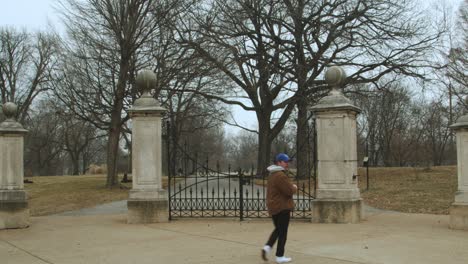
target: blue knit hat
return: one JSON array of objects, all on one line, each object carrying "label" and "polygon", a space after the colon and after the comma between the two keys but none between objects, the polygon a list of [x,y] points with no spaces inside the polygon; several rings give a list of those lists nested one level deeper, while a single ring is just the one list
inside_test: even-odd
[{"label": "blue knit hat", "polygon": [[278,153],[280,154],[277,154],[275,158],[275,162],[281,162],[279,161],[289,162],[293,160],[286,154],[284,153]]}]

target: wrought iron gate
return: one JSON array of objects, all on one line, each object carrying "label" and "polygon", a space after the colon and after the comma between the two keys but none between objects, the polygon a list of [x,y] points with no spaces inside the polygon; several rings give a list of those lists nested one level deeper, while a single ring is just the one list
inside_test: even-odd
[{"label": "wrought iron gate", "polygon": [[[186,151],[182,151],[184,168],[180,168],[175,175],[169,175],[168,191],[169,193],[169,213],[170,219],[192,217],[233,217],[242,219],[247,218],[265,218],[269,217],[266,205],[266,192],[267,178],[264,176],[255,176],[253,167],[250,173],[242,170],[233,171],[229,165],[223,172],[218,162],[214,170],[209,168],[208,160],[203,164],[199,164],[196,157],[194,158],[189,157]],[[295,179],[294,175],[290,175],[291,178],[299,188],[293,198],[295,203],[295,209],[292,214],[292,218],[307,219],[311,218],[311,202],[313,198],[315,186],[312,175],[307,179]],[[187,171],[190,166],[190,172]]]},{"label": "wrought iron gate", "polygon": [[[201,162],[196,154],[191,155],[186,142],[183,147],[178,146],[170,132],[170,124],[167,120],[165,142],[167,149],[168,183],[170,219],[190,217],[233,217],[242,219],[247,218],[265,218],[269,217],[266,205],[266,194],[267,176],[261,175],[256,175],[253,167],[249,171],[238,169],[234,172],[229,165],[223,168],[217,162],[215,168],[211,170],[208,158]],[[317,168],[317,136],[314,115],[308,115],[309,129],[307,136],[308,151],[307,156],[307,179],[299,179],[292,173],[287,174],[299,189],[293,197],[295,205],[292,218],[307,219],[312,218],[311,203],[315,197]]]}]

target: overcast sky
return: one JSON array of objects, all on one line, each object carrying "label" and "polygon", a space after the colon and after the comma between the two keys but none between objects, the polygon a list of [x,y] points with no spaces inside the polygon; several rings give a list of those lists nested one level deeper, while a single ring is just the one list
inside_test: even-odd
[{"label": "overcast sky", "polygon": [[52,25],[56,26],[59,22],[57,13],[54,10],[52,5],[57,1],[53,0],[0,0],[0,25],[3,26],[7,25],[19,28],[25,28],[29,30],[43,30],[47,29],[48,25]]},{"label": "overcast sky", "polygon": [[[46,29],[48,24],[53,25],[58,28],[60,23],[53,6],[58,0],[0,0],[0,25],[11,25],[20,27],[24,27],[28,29]],[[447,0],[456,6],[458,6],[464,0]],[[431,2],[434,0],[416,0],[426,4]]]}]

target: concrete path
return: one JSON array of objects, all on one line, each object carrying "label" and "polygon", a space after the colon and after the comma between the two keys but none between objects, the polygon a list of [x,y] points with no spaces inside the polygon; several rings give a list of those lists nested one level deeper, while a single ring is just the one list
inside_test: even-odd
[{"label": "concrete path", "polygon": [[[254,220],[241,222],[237,220],[215,219],[201,219],[177,220],[169,223],[142,225],[126,225],[126,214],[84,214],[80,216],[59,216],[33,217],[30,228],[14,230],[0,230],[0,264],[43,264],[106,263],[121,264],[136,263],[141,264],[152,263],[171,264],[194,263],[251,263],[262,264],[259,254],[262,246],[272,229],[272,223],[267,220]],[[297,221],[291,222],[286,254],[292,257],[295,264],[320,264],[379,263],[396,264],[400,263],[423,264],[464,264],[468,263],[468,232],[448,230],[448,216],[415,214],[407,214],[375,210],[370,212],[366,220],[359,224],[315,224]]]},{"label": "concrete path", "polygon": [[78,216],[95,215],[118,214],[126,214],[127,212],[127,200],[121,200],[123,201],[118,201],[104,204],[89,208],[86,208],[78,210],[65,212],[57,214],[55,215],[58,216]]}]

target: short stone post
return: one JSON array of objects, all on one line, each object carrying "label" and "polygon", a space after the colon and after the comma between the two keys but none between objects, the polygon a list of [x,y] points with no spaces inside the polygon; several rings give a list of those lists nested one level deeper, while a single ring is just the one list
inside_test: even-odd
[{"label": "short stone post", "polygon": [[330,93],[311,108],[316,118],[317,137],[318,169],[318,180],[316,198],[313,202],[313,211],[312,222],[323,223],[356,223],[361,220],[362,210],[362,202],[358,186],[357,165],[357,142],[356,117],[360,110],[358,107],[353,105],[349,99],[344,96],[340,90],[346,78],[345,73],[340,67],[333,66],[326,73],[325,77],[326,81],[332,88]]},{"label": "short stone post", "polygon": [[24,136],[27,132],[20,123],[16,122],[14,118],[17,113],[17,107],[14,103],[8,102],[3,105],[3,112],[7,119],[0,124],[0,229],[21,228],[25,228],[29,226],[29,219],[30,215],[28,206],[26,193],[24,190],[24,171],[23,158]]},{"label": "short stone post", "polygon": [[450,126],[455,131],[456,135],[457,157],[457,167],[458,185],[458,189],[455,195],[454,203],[450,206],[450,219],[449,226],[451,229],[468,230],[468,113],[459,118],[456,123]]},{"label": "short stone post", "polygon": [[167,191],[162,188],[162,152],[161,148],[162,126],[161,120],[165,110],[150,94],[151,89],[155,88],[156,82],[156,75],[150,71],[144,71],[138,74],[136,81],[137,87],[143,91],[141,98],[137,99],[132,107],[129,111],[132,121],[132,186],[127,203],[128,211],[127,223],[131,224],[142,223],[167,222],[169,219],[168,196]]}]

